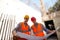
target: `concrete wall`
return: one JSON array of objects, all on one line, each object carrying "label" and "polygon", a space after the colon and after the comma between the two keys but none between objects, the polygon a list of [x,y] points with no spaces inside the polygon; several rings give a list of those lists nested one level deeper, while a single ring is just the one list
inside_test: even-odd
[{"label": "concrete wall", "polygon": [[[55,26],[55,28],[60,27],[60,11],[56,12],[54,13],[56,13],[56,17],[54,18],[53,19]],[[60,28],[57,32],[58,38],[59,40],[60,38]]]}]

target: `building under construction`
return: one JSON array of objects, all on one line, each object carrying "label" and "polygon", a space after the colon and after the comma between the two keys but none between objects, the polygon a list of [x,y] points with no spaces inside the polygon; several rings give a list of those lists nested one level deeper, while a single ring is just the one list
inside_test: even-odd
[{"label": "building under construction", "polygon": [[[12,30],[14,29],[19,22],[23,21],[23,16],[26,14],[30,15],[30,18],[33,16],[37,18],[38,20],[37,21],[45,25],[45,27],[51,30],[56,30],[57,27],[60,27],[60,11],[57,11],[53,13],[49,14],[46,12],[45,7],[43,0],[40,0],[41,7],[39,8],[41,9],[40,12],[34,9],[29,6],[30,1],[27,0],[27,4],[23,3],[24,2],[19,2],[19,0],[12,0],[14,1],[10,0],[9,1],[7,0],[3,1],[5,0],[1,0],[0,4],[1,3],[3,5],[0,5],[1,9],[0,16],[0,40],[13,40]],[[55,31],[57,32],[47,38],[47,40],[60,40],[60,28],[58,31]],[[32,25],[32,22],[31,24],[29,19],[29,25]],[[52,23],[53,27],[49,26],[50,23],[51,25]],[[33,14],[32,15],[32,13],[33,13]],[[52,37],[53,37],[53,38],[52,39]]]}]

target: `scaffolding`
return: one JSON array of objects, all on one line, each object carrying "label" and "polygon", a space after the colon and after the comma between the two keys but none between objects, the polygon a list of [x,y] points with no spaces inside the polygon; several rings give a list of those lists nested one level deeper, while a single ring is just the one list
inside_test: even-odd
[{"label": "scaffolding", "polygon": [[0,13],[0,40],[12,40],[12,31],[15,26],[15,17],[10,15],[7,15],[2,13],[1,15]]}]

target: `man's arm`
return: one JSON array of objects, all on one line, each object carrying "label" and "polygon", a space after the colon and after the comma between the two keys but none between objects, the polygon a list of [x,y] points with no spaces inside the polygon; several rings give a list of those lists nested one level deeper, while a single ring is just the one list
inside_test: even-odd
[{"label": "man's arm", "polygon": [[21,27],[20,24],[21,23],[19,23],[16,28],[12,31],[13,36],[16,36],[16,32],[19,30],[17,29]]},{"label": "man's arm", "polygon": [[50,33],[53,32],[42,25],[43,28],[46,33]]}]

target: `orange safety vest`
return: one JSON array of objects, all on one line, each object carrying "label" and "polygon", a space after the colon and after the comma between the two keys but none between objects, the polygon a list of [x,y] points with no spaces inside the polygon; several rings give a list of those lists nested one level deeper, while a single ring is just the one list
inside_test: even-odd
[{"label": "orange safety vest", "polygon": [[29,29],[28,25],[25,26],[25,25],[22,21],[21,26],[22,33],[28,34],[29,36],[30,32],[28,31]]},{"label": "orange safety vest", "polygon": [[36,27],[34,25],[31,27],[35,36],[38,36],[43,37],[44,35],[43,29],[41,24],[37,24],[39,25]]}]

